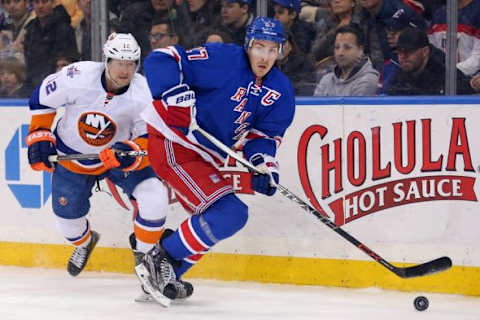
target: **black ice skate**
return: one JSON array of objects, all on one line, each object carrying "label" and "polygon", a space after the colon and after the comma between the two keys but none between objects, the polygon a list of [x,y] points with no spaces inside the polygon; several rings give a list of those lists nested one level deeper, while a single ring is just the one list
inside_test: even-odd
[{"label": "black ice skate", "polygon": [[87,263],[90,255],[95,247],[98,241],[100,236],[97,232],[92,230],[91,233],[91,239],[89,244],[85,247],[76,247],[72,255],[69,260],[67,267],[68,273],[72,276],[76,276],[83,270]]},{"label": "black ice skate", "polygon": [[[173,283],[166,286],[164,290],[163,294],[173,300],[178,299],[185,299],[189,297],[193,294],[193,285],[189,282],[177,279]],[[165,238],[169,236],[175,232],[171,229],[165,229],[165,230],[160,240],[160,242]],[[174,258],[169,257],[172,264],[179,266],[180,262],[172,259]]]},{"label": "black ice skate", "polygon": [[[130,244],[134,258],[134,265],[135,267],[141,264],[143,260],[145,254],[143,252],[137,251],[136,246],[136,238],[134,233],[130,234],[129,239]],[[142,284],[140,287],[141,289],[141,293],[133,300],[136,302],[155,302],[155,301],[149,292],[148,293]]]},{"label": "black ice skate", "polygon": [[193,285],[190,283],[186,281],[181,280],[177,280],[173,283],[167,285],[164,290],[164,295],[173,300],[178,299],[185,299],[189,297],[193,294]]},{"label": "black ice skate", "polygon": [[136,238],[134,233],[131,233],[129,237],[129,240],[131,248],[133,253],[134,259],[134,264],[135,266],[139,265],[142,261],[145,254],[143,252],[137,251],[136,244]]},{"label": "black ice skate", "polygon": [[[163,295],[172,300],[179,300],[189,298],[193,293],[193,285],[186,281],[180,280],[176,280],[176,281],[166,286],[163,292]],[[134,302],[153,302],[155,301],[148,291],[141,285],[141,293],[135,298]]]},{"label": "black ice skate", "polygon": [[135,268],[136,274],[142,284],[142,288],[147,292],[159,303],[165,307],[169,307],[171,300],[163,294],[166,286],[175,282],[176,278],[173,267],[167,254],[158,242],[151,251],[145,254],[141,262]]},{"label": "black ice skate", "polygon": [[[172,300],[179,299],[184,299],[190,297],[193,293],[193,286],[191,283],[174,278],[171,282],[167,284],[163,290],[162,295]],[[135,261],[135,267],[142,263],[144,258],[145,254],[136,250],[136,239],[134,234],[132,233],[129,238]],[[155,300],[150,294],[147,288],[142,284],[141,287],[142,292],[139,296],[135,298],[135,302],[150,302]],[[173,233],[174,231],[170,229],[166,229],[163,234],[159,242],[160,244],[161,240]],[[179,262],[174,260],[165,252],[168,262],[172,265]]]}]

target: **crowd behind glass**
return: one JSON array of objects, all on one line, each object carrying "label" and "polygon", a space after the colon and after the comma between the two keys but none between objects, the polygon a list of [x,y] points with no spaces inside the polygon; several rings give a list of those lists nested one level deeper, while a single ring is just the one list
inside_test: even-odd
[{"label": "crowd behind glass", "polygon": [[[445,54],[447,25],[446,0],[268,0],[268,14],[282,22],[288,36],[283,54],[276,64],[292,81],[298,96],[445,95]],[[1,0],[0,17],[0,97],[7,98],[29,97],[32,90],[39,85],[44,77],[73,62],[91,59],[91,27],[90,0]],[[211,42],[235,43],[243,46],[245,30],[254,17],[256,1],[249,0],[109,0],[109,32],[128,32],[133,34],[141,46],[143,59],[152,49],[175,45],[191,48]],[[458,0],[457,57],[457,94],[478,94],[480,90],[480,0]]]}]

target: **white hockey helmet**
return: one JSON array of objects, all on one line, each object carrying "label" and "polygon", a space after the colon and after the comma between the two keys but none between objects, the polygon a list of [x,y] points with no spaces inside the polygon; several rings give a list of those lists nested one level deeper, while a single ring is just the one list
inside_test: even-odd
[{"label": "white hockey helmet", "polygon": [[137,72],[140,66],[141,51],[140,47],[135,39],[132,34],[119,33],[115,33],[110,34],[108,38],[103,47],[105,69],[106,77],[113,82],[114,85],[120,87],[120,84],[118,83],[111,77],[108,63],[109,59],[136,61],[136,68],[135,72]]},{"label": "white hockey helmet", "polygon": [[141,49],[133,35],[129,33],[128,34],[122,33],[117,33],[113,32],[115,33],[110,34],[108,38],[103,47],[103,52],[106,60],[110,59],[127,60],[136,61],[140,60],[141,54]]}]

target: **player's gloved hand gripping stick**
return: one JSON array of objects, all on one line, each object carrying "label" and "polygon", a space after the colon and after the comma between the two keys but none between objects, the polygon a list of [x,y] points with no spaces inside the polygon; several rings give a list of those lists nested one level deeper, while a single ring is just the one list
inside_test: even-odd
[{"label": "player's gloved hand gripping stick", "polygon": [[[449,269],[452,265],[452,260],[448,257],[444,256],[425,263],[407,267],[396,267],[384,259],[375,252],[359,241],[347,232],[338,226],[327,217],[322,214],[306,202],[294,194],[285,187],[280,184],[276,184],[272,183],[275,179],[270,180],[271,185],[279,190],[282,195],[295,202],[303,209],[317,218],[324,224],[376,261],[393,273],[402,278],[409,278],[423,276],[443,271]],[[236,153],[213,136],[198,126],[193,116],[189,129],[196,130],[212,143],[251,171],[251,172],[265,175],[269,173],[254,165]],[[333,213],[327,205],[323,205],[322,208],[329,216],[334,217]]]},{"label": "player's gloved hand gripping stick", "polygon": [[112,146],[104,149],[100,152],[99,157],[103,164],[106,169],[110,169],[117,168],[121,169],[125,172],[135,170],[139,166],[142,160],[142,155],[132,156],[121,156],[122,153],[134,151],[140,152],[141,150],[140,146],[133,141],[129,140],[124,141],[119,141],[115,142]]},{"label": "player's gloved hand gripping stick", "polygon": [[252,188],[257,192],[264,194],[268,196],[272,196],[276,192],[279,179],[279,174],[277,162],[269,156],[260,154],[255,154],[251,157],[249,162],[255,166],[262,174],[255,172],[253,173],[252,182]]}]

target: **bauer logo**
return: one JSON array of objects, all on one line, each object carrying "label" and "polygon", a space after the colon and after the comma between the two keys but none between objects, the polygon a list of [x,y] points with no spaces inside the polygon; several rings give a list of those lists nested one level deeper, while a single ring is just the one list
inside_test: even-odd
[{"label": "bauer logo", "polygon": [[25,143],[25,138],[28,133],[29,126],[25,124],[16,129],[5,150],[5,177],[9,188],[19,203],[23,208],[40,208],[45,204],[49,197],[51,192],[51,174],[47,172],[43,172],[37,184],[26,183],[22,178],[22,174],[26,168],[30,170],[27,163],[23,167],[21,159],[26,159],[27,147]]},{"label": "bauer logo", "polygon": [[420,119],[389,123],[384,123],[380,126],[347,132],[341,137],[329,135],[327,126],[313,125],[303,131],[298,147],[298,166],[300,178],[303,189],[313,205],[324,214],[323,206],[328,205],[334,215],[334,222],[340,226],[367,215],[389,208],[423,202],[445,200],[468,201],[478,201],[474,188],[476,178],[469,143],[465,118],[450,118],[447,123],[430,119]]}]

